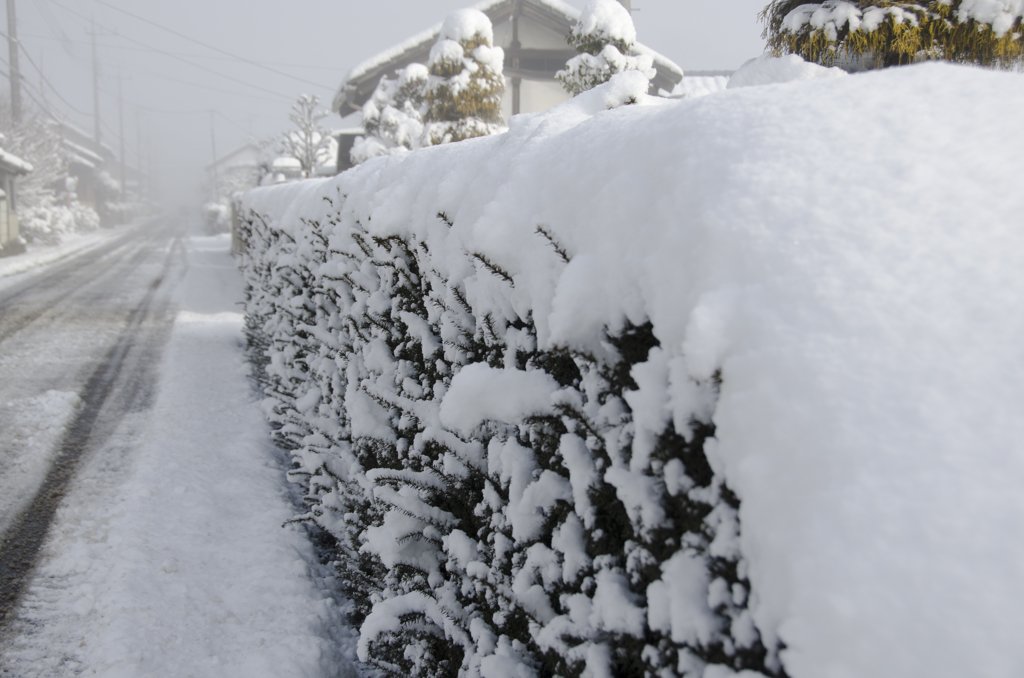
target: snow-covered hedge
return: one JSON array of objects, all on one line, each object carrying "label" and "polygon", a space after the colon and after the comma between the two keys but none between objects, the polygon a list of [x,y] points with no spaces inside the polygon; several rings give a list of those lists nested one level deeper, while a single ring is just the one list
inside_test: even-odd
[{"label": "snow-covered hedge", "polygon": [[336,178],[254,190],[243,198],[248,335],[279,441],[294,451],[293,478],[306,485],[310,519],[334,539],[340,578],[355,603],[361,658],[396,673],[418,676],[646,676],[1011,675],[1024,659],[1016,629],[1024,622],[1024,547],[1014,532],[1024,519],[1023,364],[1018,338],[1024,335],[1024,193],[1019,190],[1024,132],[1009,114],[1024,104],[1021,76],[928,65],[861,76],[740,89],[668,103],[643,95],[647,80],[627,73],[546,113],[512,118],[507,134],[372,160]]}]

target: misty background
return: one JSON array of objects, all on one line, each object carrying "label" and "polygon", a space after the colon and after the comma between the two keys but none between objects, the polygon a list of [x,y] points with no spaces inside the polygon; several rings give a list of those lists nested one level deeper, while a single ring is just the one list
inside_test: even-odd
[{"label": "misty background", "polygon": [[[26,111],[46,107],[91,134],[94,130],[93,75],[93,36],[99,72],[99,109],[101,141],[120,153],[121,119],[117,91],[121,90],[126,161],[132,165],[153,166],[162,201],[167,205],[196,203],[214,142],[220,156],[252,138],[265,138],[287,130],[290,107],[301,93],[318,95],[326,109],[343,78],[353,66],[443,20],[448,12],[475,4],[472,0],[300,0],[290,4],[268,0],[16,0],[18,37],[24,48],[20,63]],[[670,58],[686,71],[733,70],[765,50],[757,15],[767,0],[633,0],[634,16],[639,41]],[[1,50],[5,90],[9,90],[7,49]],[[328,127],[337,126],[341,119],[334,115],[324,121]],[[572,5],[582,8],[583,0],[569,0]]]}]

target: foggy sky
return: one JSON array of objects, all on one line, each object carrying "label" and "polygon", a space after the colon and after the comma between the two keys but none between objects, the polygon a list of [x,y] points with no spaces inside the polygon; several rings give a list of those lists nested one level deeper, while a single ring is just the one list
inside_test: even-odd
[{"label": "foggy sky", "polygon": [[[115,150],[119,150],[118,71],[122,77],[125,145],[129,164],[136,162],[139,135],[146,155],[150,147],[160,160],[162,189],[166,201],[196,200],[203,169],[212,160],[210,110],[216,110],[214,125],[218,155],[223,155],[251,137],[265,137],[285,131],[291,103],[302,93],[318,94],[326,107],[349,68],[443,19],[447,12],[474,4],[474,0],[301,0],[287,3],[275,0],[101,0],[39,0],[17,0],[19,37],[29,56],[20,58],[27,104],[32,105],[33,97],[91,133],[93,129],[92,61],[88,17],[95,17],[101,78],[100,112],[102,139]],[[768,0],[632,0],[639,41],[669,57],[685,70],[731,70],[764,51],[757,14]],[[229,57],[121,13],[114,6],[166,28],[290,75],[286,76]],[[3,64],[7,62],[6,40],[2,42]],[[331,126],[340,120],[333,115],[325,121]],[[579,8],[584,0],[567,0]],[[41,82],[40,69],[49,84]]]}]

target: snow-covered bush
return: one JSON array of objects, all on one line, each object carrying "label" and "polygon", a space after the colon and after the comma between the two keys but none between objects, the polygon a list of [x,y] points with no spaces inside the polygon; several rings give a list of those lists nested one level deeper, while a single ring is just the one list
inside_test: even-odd
[{"label": "snow-covered bush", "polygon": [[1016,452],[1023,437],[1024,368],[1017,339],[1024,331],[1024,238],[1019,171],[1024,129],[1006,112],[1024,106],[1024,80],[1015,74],[928,64],[849,77],[729,91],[690,102],[646,97],[641,73],[628,72],[547,112],[514,117],[508,135],[410,153],[323,180],[253,190],[243,198],[248,334],[279,441],[293,451],[293,477],[306,488],[309,519],[333,539],[339,577],[355,603],[362,657],[394,674],[482,676],[598,675],[703,678],[1014,675],[1024,656],[1016,630],[1024,623],[1023,548],[1014,531],[1024,518],[1024,462]]},{"label": "snow-covered bush", "polygon": [[506,86],[503,75],[504,55],[502,48],[493,46],[493,28],[487,16],[478,10],[464,9],[451,13],[443,23],[438,41],[431,50],[428,63],[429,77],[425,94],[426,110],[424,117],[423,145],[434,145],[494,134],[504,130],[500,104]]},{"label": "snow-covered bush", "polygon": [[18,211],[20,234],[27,242],[48,245],[58,245],[65,235],[95,231],[100,227],[100,218],[95,210],[77,200],[59,199],[51,193],[43,193],[32,196],[30,199],[22,201]]},{"label": "snow-covered bush", "polygon": [[776,54],[795,53],[810,61],[826,65],[841,63],[853,68],[892,66],[930,59],[940,59],[1009,69],[1024,60],[1024,3],[1014,0],[830,0],[811,3],[800,0],[773,0],[760,15],[766,26],[764,36]]},{"label": "snow-covered bush", "polygon": [[648,54],[631,55],[636,39],[636,32],[630,13],[617,0],[588,0],[578,22],[574,24],[567,39],[580,54],[567,62],[564,70],[558,72],[556,78],[568,93],[575,96],[609,80],[613,75],[625,71],[634,70],[643,73],[650,81],[656,73],[653,67],[653,58]]},{"label": "snow-covered bush", "polygon": [[[711,467],[701,448],[710,435],[719,376],[680,384],[686,403],[674,419],[645,413],[670,362],[649,320],[619,322],[595,333],[583,346],[552,344],[534,321],[533,310],[514,301],[535,283],[505,269],[498,259],[467,241],[440,204],[428,220],[409,214],[397,230],[369,228],[362,202],[340,187],[315,193],[325,205],[317,217],[279,223],[261,212],[261,190],[247,196],[243,231],[247,243],[248,333],[252,354],[259,364],[278,441],[295,454],[294,476],[307,487],[310,519],[336,539],[338,571],[356,605],[361,657],[390,672],[415,676],[498,675],[502,668],[573,675],[652,675],[682,667],[695,672],[708,662],[777,673],[778,661],[746,619],[749,584],[736,548],[738,500]],[[572,264],[574,256],[551,228],[537,224],[530,236],[543,278]],[[645,101],[646,78],[618,80],[575,100],[571,110],[597,112],[613,99]],[[673,631],[678,608],[693,614],[694,633]],[[707,604],[707,587],[730,591]]]},{"label": "snow-covered bush", "polygon": [[370,99],[363,107],[363,126],[366,134],[356,139],[350,154],[353,164],[359,164],[372,157],[395,154],[419,147],[423,133],[423,118],[426,106],[425,94],[429,73],[424,65],[414,63],[398,71],[396,79],[382,78]]}]

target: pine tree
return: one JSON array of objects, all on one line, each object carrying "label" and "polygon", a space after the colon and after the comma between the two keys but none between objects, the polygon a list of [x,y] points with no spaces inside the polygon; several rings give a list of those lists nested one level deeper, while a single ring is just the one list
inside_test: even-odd
[{"label": "pine tree", "polygon": [[423,145],[446,143],[499,133],[503,130],[501,107],[505,84],[503,74],[504,53],[501,48],[493,46],[493,29],[488,17],[478,10],[465,9],[454,12],[444,21],[438,41],[431,50],[428,66],[430,75],[426,93],[427,110],[423,135]]},{"label": "pine tree", "polygon": [[558,72],[556,77],[566,91],[574,96],[610,80],[614,74],[629,70],[638,70],[650,79],[654,77],[653,58],[647,54],[631,55],[636,39],[636,31],[628,10],[614,0],[589,0],[578,21],[572,28],[567,40],[580,54],[568,61],[564,70]]},{"label": "pine tree", "polygon": [[854,12],[849,11],[850,2],[831,0],[809,4],[801,0],[773,0],[759,15],[765,26],[763,35],[775,54],[794,53],[809,61],[827,65],[848,61],[875,68],[906,64],[928,59],[939,59],[999,68],[1010,68],[1024,61],[1024,6],[1007,4],[998,7],[966,0],[861,0],[853,2]]}]

